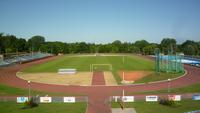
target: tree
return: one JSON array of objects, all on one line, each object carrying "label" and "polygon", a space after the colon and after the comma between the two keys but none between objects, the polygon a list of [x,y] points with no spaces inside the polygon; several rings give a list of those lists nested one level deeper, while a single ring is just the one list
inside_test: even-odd
[{"label": "tree", "polygon": [[186,55],[198,55],[198,51],[199,51],[198,47],[198,43],[190,40],[187,40],[181,45],[183,53]]},{"label": "tree", "polygon": [[25,43],[27,43],[25,39],[21,38],[17,40],[17,51],[22,52],[24,52],[28,50],[27,48],[27,44]]},{"label": "tree", "polygon": [[140,53],[140,49],[133,44],[131,44],[128,48],[128,52],[131,53]]},{"label": "tree", "polygon": [[163,53],[166,54],[170,51],[172,50],[173,53],[177,52],[176,51],[176,40],[172,38],[164,38],[161,42],[160,47],[162,48],[160,48]]},{"label": "tree", "polygon": [[66,54],[70,53],[69,48],[69,44],[65,43],[64,42],[64,46],[63,53]]},{"label": "tree", "polygon": [[90,51],[89,44],[87,44],[84,42],[79,42],[81,43],[77,43],[78,48],[77,46],[77,52],[80,53],[89,53]]},{"label": "tree", "polygon": [[198,54],[196,55],[200,56],[200,42],[198,42]]},{"label": "tree", "polygon": [[78,53],[78,48],[77,43],[70,43],[69,46],[69,52],[72,53]]},{"label": "tree", "polygon": [[28,40],[29,48],[31,48],[32,51],[39,51],[40,49],[40,47],[43,43],[44,45],[45,39],[43,36],[36,35],[38,36],[34,36]]},{"label": "tree", "polygon": [[18,39],[17,40],[16,36],[12,35],[7,35],[3,36],[1,40],[2,40],[2,47],[4,52],[7,53],[11,53],[16,52],[17,48],[17,43],[16,43]]},{"label": "tree", "polygon": [[49,50],[49,47],[47,43],[43,44],[40,46],[40,50],[41,52],[45,52],[48,53],[46,52],[51,53],[51,50]]},{"label": "tree", "polygon": [[0,33],[0,54],[3,53],[3,33]]},{"label": "tree", "polygon": [[111,52],[114,53],[119,53],[123,51],[120,51],[121,45],[121,41],[117,40],[113,42],[112,43],[110,47],[111,47]]},{"label": "tree", "polygon": [[93,44],[89,44],[89,49],[90,53],[97,53],[98,51],[98,45]]},{"label": "tree", "polygon": [[161,42],[160,44],[150,43],[149,43],[145,40],[139,40],[134,43],[124,42],[124,43],[118,40],[113,41],[112,43],[102,44],[96,44],[83,42],[73,43],[55,42],[57,41],[51,42],[45,42],[45,38],[43,36],[39,36],[39,35],[34,36],[27,41],[25,39],[21,38],[17,38],[16,36],[12,35],[5,35],[2,33],[0,33],[0,53],[14,53],[18,51],[21,52],[41,51],[55,54],[62,53],[66,54],[71,53],[97,53],[95,52],[104,53],[138,53],[146,55],[150,55],[154,54],[154,49],[158,47],[162,50],[162,52],[166,54],[171,50],[173,50],[173,53],[178,52],[182,52],[186,55],[200,55],[200,42],[196,42],[194,41],[188,40],[181,44],[177,45],[176,44],[176,40],[172,38],[164,38]]},{"label": "tree", "polygon": [[149,45],[144,47],[143,50],[145,55],[154,55],[154,52],[157,47],[157,45],[155,44],[151,44]]},{"label": "tree", "polygon": [[140,54],[144,54],[143,51],[143,49],[144,47],[149,45],[149,43],[145,40],[140,40],[135,42],[135,46],[139,48],[139,52]]}]

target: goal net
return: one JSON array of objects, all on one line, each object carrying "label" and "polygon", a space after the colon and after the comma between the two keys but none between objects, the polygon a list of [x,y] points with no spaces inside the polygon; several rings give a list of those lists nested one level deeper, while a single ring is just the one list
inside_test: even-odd
[{"label": "goal net", "polygon": [[111,71],[112,69],[112,65],[110,64],[91,64],[90,66],[90,70],[91,72],[96,71]]}]

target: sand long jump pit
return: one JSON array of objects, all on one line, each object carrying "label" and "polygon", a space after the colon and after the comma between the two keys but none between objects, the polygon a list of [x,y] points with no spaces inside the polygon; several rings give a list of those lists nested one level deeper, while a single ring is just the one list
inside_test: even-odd
[{"label": "sand long jump pit", "polygon": [[51,73],[30,73],[18,72],[16,76],[20,78],[28,81],[29,80],[33,82],[43,83],[50,84],[67,85],[91,85],[92,79],[92,72],[78,72],[75,74],[67,74]]},{"label": "sand long jump pit", "polygon": [[113,72],[105,71],[104,74],[105,84],[109,86],[113,86],[117,85],[117,83],[112,73]]}]

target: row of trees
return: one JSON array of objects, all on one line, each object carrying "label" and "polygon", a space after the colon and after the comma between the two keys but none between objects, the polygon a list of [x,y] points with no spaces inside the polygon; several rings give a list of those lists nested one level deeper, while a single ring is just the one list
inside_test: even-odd
[{"label": "row of trees", "polygon": [[145,40],[141,40],[137,41],[134,43],[126,42],[122,43],[121,41],[117,40],[111,43],[105,44],[98,44],[81,42],[73,43],[67,43],[55,41],[56,42],[46,42],[44,37],[42,36],[34,36],[30,39],[26,40],[22,38],[17,38],[16,36],[12,35],[4,35],[2,32],[0,35],[0,54],[7,53],[26,52],[30,52],[35,51],[33,52],[39,51],[51,53],[55,54],[62,53],[66,54],[71,53],[123,53],[135,53],[139,54],[150,55],[154,54],[154,52],[155,48],[159,48],[164,54],[167,54],[169,50],[173,50],[173,52],[178,52],[183,53],[187,55],[200,55],[200,42],[196,42],[194,41],[188,40],[181,44],[177,44],[176,40],[172,38],[165,38],[162,40],[160,44],[154,43],[150,43]]}]

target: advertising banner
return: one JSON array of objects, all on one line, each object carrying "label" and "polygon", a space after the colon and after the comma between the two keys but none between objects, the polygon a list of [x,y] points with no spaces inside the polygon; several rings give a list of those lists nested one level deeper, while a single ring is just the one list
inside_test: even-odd
[{"label": "advertising banner", "polygon": [[181,101],[181,95],[168,95],[168,99],[170,100],[177,101]]},{"label": "advertising banner", "polygon": [[149,102],[153,102],[158,101],[158,96],[154,95],[148,95],[150,96],[146,96],[146,101]]},{"label": "advertising banner", "polygon": [[40,102],[43,103],[51,103],[52,102],[52,98],[50,97],[40,97]]},{"label": "advertising banner", "polygon": [[120,96],[113,96],[113,100],[114,98],[115,102],[118,102],[118,99],[120,99]]},{"label": "advertising banner", "polygon": [[28,101],[28,97],[17,97],[17,103],[23,103],[27,101]]},{"label": "advertising banner", "polygon": [[193,95],[192,98],[192,100],[200,100],[200,95]]},{"label": "advertising banner", "polygon": [[63,99],[65,103],[75,103],[75,97],[64,97]]},{"label": "advertising banner", "polygon": [[134,96],[123,96],[122,99],[123,102],[134,102]]}]

